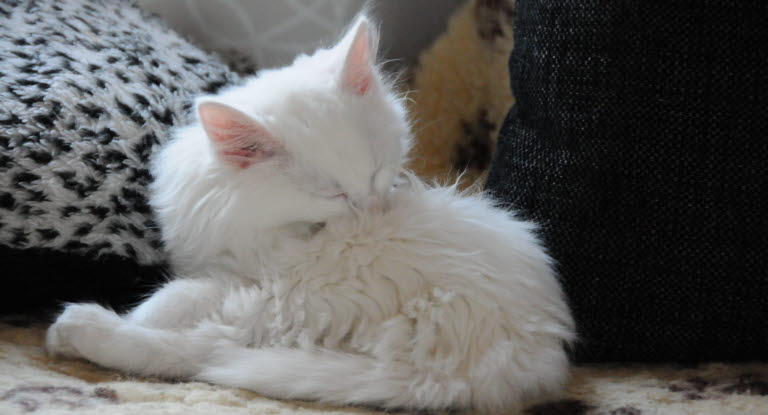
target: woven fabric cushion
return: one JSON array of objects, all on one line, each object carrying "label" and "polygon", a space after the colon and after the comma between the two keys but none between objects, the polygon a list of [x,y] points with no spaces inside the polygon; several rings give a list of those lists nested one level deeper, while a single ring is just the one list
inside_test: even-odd
[{"label": "woven fabric cushion", "polygon": [[721,359],[768,359],[768,112],[766,65],[768,61],[768,9],[763,0],[715,1],[705,0],[652,3],[642,1],[568,0],[553,2],[518,0],[515,33],[516,45],[509,62],[512,89],[517,101],[505,121],[487,185],[490,191],[542,225],[541,231],[557,263],[582,336],[574,354],[581,360],[691,361]]},{"label": "woven fabric cushion", "polygon": [[0,278],[0,311],[20,311],[65,300],[92,299],[116,302],[127,301],[148,288],[161,277],[166,259],[147,202],[147,186],[151,179],[147,164],[151,154],[167,139],[170,127],[188,122],[193,95],[214,91],[237,78],[223,64],[190,44],[129,1],[41,0],[33,1],[7,1],[0,4],[0,262],[3,268]]}]

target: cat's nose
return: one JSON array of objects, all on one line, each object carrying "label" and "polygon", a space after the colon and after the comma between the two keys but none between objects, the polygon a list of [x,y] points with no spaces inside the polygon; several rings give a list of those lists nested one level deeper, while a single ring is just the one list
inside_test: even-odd
[{"label": "cat's nose", "polygon": [[362,206],[364,210],[370,213],[380,213],[383,209],[383,200],[380,196],[376,194],[372,194],[365,198]]}]

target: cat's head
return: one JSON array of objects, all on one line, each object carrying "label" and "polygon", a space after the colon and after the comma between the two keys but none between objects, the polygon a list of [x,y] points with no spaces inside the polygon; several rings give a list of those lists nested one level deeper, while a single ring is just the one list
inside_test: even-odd
[{"label": "cat's head", "polygon": [[[169,228],[184,226],[181,222],[200,220],[225,226],[267,229],[298,222],[320,222],[385,199],[408,150],[410,131],[405,106],[376,66],[377,32],[366,17],[360,17],[335,47],[297,57],[291,66],[263,71],[243,85],[197,100],[199,123],[181,130],[155,161],[152,201],[168,239]],[[192,229],[200,229],[203,224],[187,224]]]}]

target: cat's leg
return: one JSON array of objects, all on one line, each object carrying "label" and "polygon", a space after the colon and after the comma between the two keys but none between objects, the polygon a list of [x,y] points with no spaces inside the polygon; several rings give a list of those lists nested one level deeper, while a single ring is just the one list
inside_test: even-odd
[{"label": "cat's leg", "polygon": [[125,316],[126,319],[135,323],[149,327],[162,328],[187,328],[192,327],[198,322],[206,317],[220,305],[223,297],[229,288],[228,284],[220,280],[211,278],[199,279],[175,279],[165,284],[148,298]]},{"label": "cat's leg", "polygon": [[227,338],[227,328],[211,324],[202,325],[193,329],[179,330],[147,327],[123,318],[112,311],[95,304],[73,304],[68,306],[53,325],[49,328],[46,339],[46,348],[50,354],[72,357],[81,357],[103,366],[141,375],[154,375],[166,377],[188,377],[198,372],[200,362],[206,359],[216,342]]}]

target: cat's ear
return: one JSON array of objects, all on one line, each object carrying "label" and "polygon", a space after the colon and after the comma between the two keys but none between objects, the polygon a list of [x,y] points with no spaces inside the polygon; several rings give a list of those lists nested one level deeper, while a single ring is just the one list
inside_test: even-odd
[{"label": "cat's ear", "polygon": [[358,21],[345,39],[352,36],[351,42],[347,43],[349,45],[344,62],[341,74],[341,84],[342,88],[357,95],[363,96],[370,91],[375,86],[377,81],[375,65],[375,59],[377,50],[378,38],[375,28],[372,28],[367,18],[363,16],[358,19]]},{"label": "cat's ear", "polygon": [[198,105],[199,117],[204,128],[215,149],[225,162],[235,167],[243,169],[259,162],[267,160],[283,152],[283,147],[276,141],[265,127],[256,121],[239,111],[226,105],[214,102],[203,102]]}]

